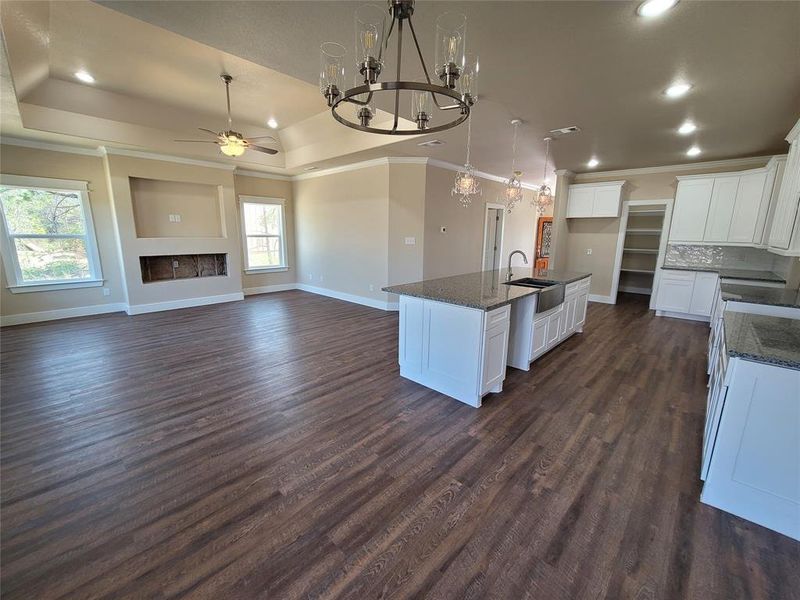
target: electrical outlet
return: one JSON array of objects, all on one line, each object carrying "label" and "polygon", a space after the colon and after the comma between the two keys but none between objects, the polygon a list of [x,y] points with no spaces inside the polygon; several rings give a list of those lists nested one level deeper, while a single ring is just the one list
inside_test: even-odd
[{"label": "electrical outlet", "polygon": [[103,296],[110,296],[110,289],[106,287],[104,287],[103,289],[102,287]]},{"label": "electrical outlet", "polygon": [[322,282],[324,281],[324,276],[322,275],[319,276],[319,281]]},{"label": "electrical outlet", "polygon": [[592,255],[592,250],[593,249],[589,248],[586,250],[586,254],[588,255]]},{"label": "electrical outlet", "polygon": [[308,277],[309,281],[313,281],[313,275],[312,273],[308,273]]},{"label": "electrical outlet", "polygon": [[371,284],[369,286],[369,291],[374,291],[374,286],[375,285]]}]

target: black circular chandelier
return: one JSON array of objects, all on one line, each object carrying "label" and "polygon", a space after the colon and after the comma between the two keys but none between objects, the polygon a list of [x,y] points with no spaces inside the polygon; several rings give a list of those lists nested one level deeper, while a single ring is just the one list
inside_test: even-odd
[{"label": "black circular chandelier", "polygon": [[[455,127],[469,118],[471,108],[477,99],[477,80],[479,65],[477,58],[465,53],[466,16],[458,13],[445,13],[438,18],[436,24],[436,49],[434,74],[439,82],[433,82],[422,54],[411,18],[414,12],[414,0],[388,0],[388,11],[371,3],[358,8],[355,15],[356,35],[356,85],[345,90],[345,47],[332,41],[323,43],[320,49],[320,89],[335,119],[344,125],[363,132],[390,135],[415,135],[439,132]],[[402,80],[401,73],[404,22],[408,25],[425,79],[423,82]],[[379,81],[392,34],[397,36],[396,76],[394,81]],[[377,114],[373,102],[381,95],[390,94],[391,119],[379,125],[372,123]],[[401,92],[411,93],[411,120],[400,119]],[[346,106],[354,107],[354,119],[347,116]],[[401,123],[413,123],[412,127],[401,128]]]}]

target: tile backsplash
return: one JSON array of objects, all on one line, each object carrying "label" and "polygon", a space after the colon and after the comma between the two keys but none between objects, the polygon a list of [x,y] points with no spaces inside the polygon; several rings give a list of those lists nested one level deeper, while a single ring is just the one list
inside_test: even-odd
[{"label": "tile backsplash", "polygon": [[699,245],[684,244],[668,244],[664,261],[664,265],[685,265],[718,267],[761,270],[768,270],[785,276],[791,267],[791,257],[780,256],[769,252],[765,249],[731,246]]}]

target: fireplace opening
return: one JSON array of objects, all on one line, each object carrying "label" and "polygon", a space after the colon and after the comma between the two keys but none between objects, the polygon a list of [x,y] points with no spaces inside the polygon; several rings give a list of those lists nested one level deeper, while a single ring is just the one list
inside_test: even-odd
[{"label": "fireplace opening", "polygon": [[217,254],[160,255],[156,256],[140,256],[140,264],[143,283],[150,283],[164,281],[205,277],[227,276],[227,254],[221,253]]}]

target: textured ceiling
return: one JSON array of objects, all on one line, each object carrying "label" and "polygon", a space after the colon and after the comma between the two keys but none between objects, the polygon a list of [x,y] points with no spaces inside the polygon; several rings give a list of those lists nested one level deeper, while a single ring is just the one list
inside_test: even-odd
[{"label": "textured ceiling", "polygon": [[[578,124],[583,132],[552,144],[556,167],[582,171],[592,154],[601,160],[600,170],[690,162],[685,150],[695,142],[704,149],[697,161],[785,152],[783,137],[800,115],[800,2],[683,2],[658,19],[644,20],[636,16],[636,2],[438,2],[419,0],[416,5],[415,24],[426,58],[432,59],[434,17],[447,10],[459,10],[468,16],[467,47],[481,56],[480,100],[473,113],[473,162],[479,170],[505,175],[511,168],[511,118],[522,118],[518,161],[529,183],[540,180],[544,160],[541,138],[552,128]],[[86,68],[99,79],[94,89],[126,98],[113,109],[106,102],[104,118],[127,119],[155,128],[167,120],[183,132],[198,118],[220,118],[223,95],[216,78],[223,69],[235,75],[234,118],[258,130],[270,115],[289,128],[280,135],[303,147],[302,131],[309,135],[306,145],[326,152],[296,152],[297,160],[324,166],[384,155],[426,155],[456,163],[464,161],[465,126],[437,136],[448,143],[432,150],[418,147],[419,137],[371,148],[343,127],[309,127],[326,107],[317,90],[318,48],[321,41],[338,40],[352,50],[354,2],[120,1],[98,3],[50,3],[50,28],[39,37],[46,40],[50,81],[42,84],[36,51],[9,57],[17,89],[25,82],[25,95],[32,103],[67,102],[70,94],[60,92],[77,68]],[[660,92],[678,77],[696,85],[684,99],[668,100]],[[674,131],[686,117],[695,120],[699,130],[689,137],[678,136]],[[31,16],[15,23],[42,27],[29,3],[20,3]],[[421,76],[407,52],[404,79]],[[122,24],[113,14],[139,19],[155,27]],[[341,136],[339,156],[330,149]],[[98,113],[103,103],[99,97],[94,100]]]}]

